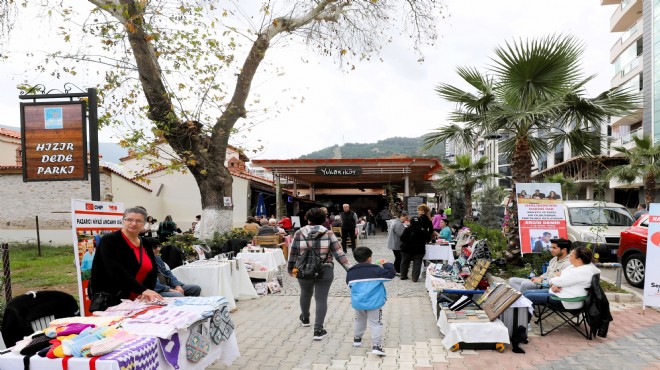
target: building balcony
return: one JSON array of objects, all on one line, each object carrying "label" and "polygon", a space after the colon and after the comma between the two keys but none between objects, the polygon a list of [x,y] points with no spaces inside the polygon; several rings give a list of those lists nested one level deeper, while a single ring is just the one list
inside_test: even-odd
[{"label": "building balcony", "polygon": [[621,0],[601,0],[601,5],[609,5],[620,4],[621,2]]},{"label": "building balcony", "polygon": [[611,127],[623,126],[629,126],[641,121],[643,118],[643,108],[641,108],[629,115],[621,117],[615,116],[611,117],[610,122]]},{"label": "building balcony", "polygon": [[622,137],[614,139],[610,142],[610,156],[615,157],[619,157],[623,155],[621,153],[613,149],[615,147],[622,147],[628,150],[632,149],[635,145],[635,141],[632,139],[636,137],[639,138],[643,137],[643,130],[641,127],[632,131],[628,134]]},{"label": "building balcony", "polygon": [[610,189],[617,189],[634,188],[638,188],[644,185],[641,178],[636,178],[634,182],[629,184],[618,180],[613,178],[609,180],[609,184],[608,184]]},{"label": "building balcony", "polygon": [[610,62],[613,64],[617,57],[633,43],[643,35],[644,24],[643,19],[640,19],[632,25],[629,29],[625,31],[622,35],[614,44],[611,49],[610,54]]},{"label": "building balcony", "polygon": [[643,61],[643,55],[639,55],[629,63],[621,68],[621,70],[615,74],[611,81],[611,87],[616,87],[621,85],[625,82],[629,80],[633,76],[642,73],[644,64]]},{"label": "building balcony", "polygon": [[623,32],[630,28],[642,15],[642,4],[643,0],[622,0],[620,6],[619,5],[610,19],[611,32]]}]

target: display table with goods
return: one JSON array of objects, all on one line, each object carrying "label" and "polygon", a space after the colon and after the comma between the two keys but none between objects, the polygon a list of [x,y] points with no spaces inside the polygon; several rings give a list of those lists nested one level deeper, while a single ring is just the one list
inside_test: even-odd
[{"label": "display table with goods", "polygon": [[452,248],[450,243],[443,240],[439,239],[439,243],[426,245],[426,251],[424,256],[424,260],[439,261],[445,261],[449,264],[453,264],[455,259],[454,257]]},{"label": "display table with goods", "polygon": [[198,261],[180,266],[171,271],[180,280],[186,283],[199,285],[202,289],[201,296],[223,296],[227,299],[229,308],[232,312],[236,307],[236,300],[245,300],[259,297],[251,282],[246,268],[242,260],[238,259],[230,260],[206,260]]},{"label": "display table with goods", "polygon": [[32,369],[39,370],[82,369],[112,370],[135,369],[153,370],[160,369],[205,369],[218,360],[229,367],[240,354],[233,323],[229,315],[228,300],[223,297],[184,297],[180,298],[167,298],[156,304],[148,304],[144,302],[124,300],[118,305],[96,313],[90,317],[71,317],[51,321],[48,327],[19,342],[6,353],[0,354],[0,370]]},{"label": "display table with goods", "polygon": [[285,266],[287,262],[281,249],[274,248],[245,247],[242,252],[237,254],[237,259],[246,258],[258,263],[260,266],[264,266],[268,270],[277,270],[281,266]]}]

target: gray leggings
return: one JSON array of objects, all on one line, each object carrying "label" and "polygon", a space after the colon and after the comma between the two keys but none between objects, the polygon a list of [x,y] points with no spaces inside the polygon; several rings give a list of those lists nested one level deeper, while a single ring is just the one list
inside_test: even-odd
[{"label": "gray leggings", "polygon": [[306,318],[310,317],[311,298],[314,296],[316,305],[316,312],[315,317],[314,330],[319,330],[323,329],[324,320],[327,312],[327,301],[330,288],[334,278],[334,270],[333,266],[326,266],[324,270],[322,278],[318,280],[312,280],[298,279],[301,291],[300,300],[300,306],[302,314]]}]

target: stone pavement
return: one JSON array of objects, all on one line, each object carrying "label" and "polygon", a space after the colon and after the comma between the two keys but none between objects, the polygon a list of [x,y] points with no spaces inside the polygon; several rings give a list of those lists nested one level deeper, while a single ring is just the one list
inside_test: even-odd
[{"label": "stone pavement", "polygon": [[[490,350],[465,350],[450,352],[441,345],[442,335],[436,325],[429,298],[422,282],[401,281],[397,278],[387,284],[388,300],[383,310],[383,346],[387,355],[382,357],[367,353],[370,348],[369,329],[365,334],[362,347],[352,347],[353,314],[343,268],[335,264],[335,281],[331,289],[325,325],[329,335],[321,341],[312,341],[312,327],[302,328],[299,322],[299,293],[297,281],[285,275],[283,292],[254,300],[238,302],[238,310],[232,314],[242,356],[228,367],[217,363],[208,369],[415,369],[422,370],[451,368],[458,369],[660,369],[660,312],[648,308],[643,316],[639,303],[616,304],[611,302],[614,319],[607,338],[597,338],[589,342],[571,329],[562,328],[544,337],[537,336],[538,328],[535,324],[528,344],[522,346],[526,354],[514,354],[509,348],[503,353]],[[386,246],[386,237],[380,233],[375,237],[360,241],[374,251],[374,259],[384,258],[391,261],[394,257]],[[312,321],[314,314],[314,303],[312,299]]]}]

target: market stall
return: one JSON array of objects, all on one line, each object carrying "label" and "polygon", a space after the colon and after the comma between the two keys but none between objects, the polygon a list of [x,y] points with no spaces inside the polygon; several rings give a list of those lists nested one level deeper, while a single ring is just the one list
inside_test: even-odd
[{"label": "market stall", "polygon": [[[0,370],[11,370],[29,368],[37,370],[82,369],[114,370],[127,369],[205,369],[217,360],[229,366],[240,355],[233,323],[229,315],[226,298],[220,297],[186,297],[165,299],[166,306],[147,304],[142,302],[125,300],[120,305],[112,307],[94,317],[72,317],[51,321],[49,327],[16,344],[9,353],[0,354]],[[24,366],[24,361],[29,361],[29,366]]]},{"label": "market stall", "polygon": [[212,260],[206,260],[198,261],[180,266],[171,271],[180,280],[192,284],[199,285],[202,289],[202,296],[224,296],[228,301],[228,306],[230,310],[236,309],[236,300],[243,300],[257,298],[258,296],[251,282],[246,268],[240,259],[222,261]]}]

